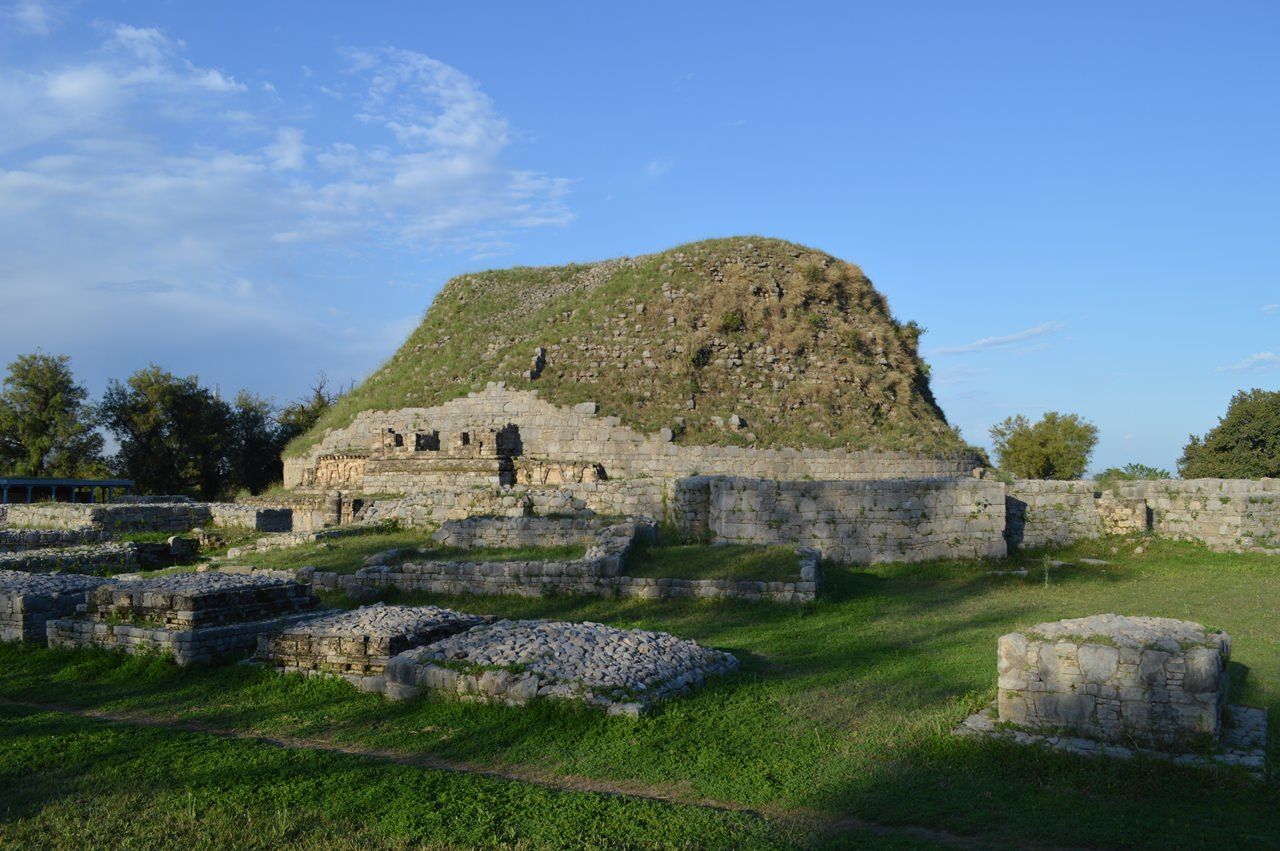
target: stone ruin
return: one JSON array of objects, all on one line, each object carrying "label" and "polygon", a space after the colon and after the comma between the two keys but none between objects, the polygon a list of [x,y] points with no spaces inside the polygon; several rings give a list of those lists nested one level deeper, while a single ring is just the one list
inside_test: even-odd
[{"label": "stone ruin", "polygon": [[172,657],[179,664],[208,663],[255,648],[259,634],[281,628],[297,620],[313,617],[319,601],[310,586],[293,579],[261,574],[234,574],[206,572],[163,575],[147,579],[125,580],[95,587],[73,617],[50,620],[47,627],[48,646],[70,648],[94,646],[134,653],[158,653]]},{"label": "stone ruin", "polygon": [[431,606],[415,607],[387,606],[380,603],[349,611],[323,615],[259,636],[255,659],[285,672],[341,676],[366,691],[383,691],[385,667],[389,658],[405,651],[440,639],[486,622],[486,618]]},{"label": "stone ruin", "polygon": [[575,700],[604,709],[610,714],[637,716],[664,698],[686,694],[701,686],[707,677],[737,671],[739,661],[732,655],[663,633],[640,630],[622,630],[595,623],[504,620],[484,625],[396,656],[386,664],[386,695],[394,699],[412,698],[424,690],[479,701],[521,705],[537,699]]},{"label": "stone ruin", "polygon": [[1045,623],[1000,637],[998,645],[998,694],[995,718],[983,712],[968,719],[958,732],[998,735],[1012,733],[1015,742],[1041,742],[1070,752],[1130,756],[1137,751],[1181,754],[1180,761],[1235,764],[1262,769],[1266,730],[1265,710],[1226,706],[1231,636],[1193,622],[1174,619],[1107,614]]},{"label": "stone ruin", "polygon": [[74,614],[77,607],[85,602],[88,592],[110,581],[102,577],[76,574],[32,573],[0,569],[0,641],[22,641],[41,644],[46,642],[47,624],[49,620]]}]

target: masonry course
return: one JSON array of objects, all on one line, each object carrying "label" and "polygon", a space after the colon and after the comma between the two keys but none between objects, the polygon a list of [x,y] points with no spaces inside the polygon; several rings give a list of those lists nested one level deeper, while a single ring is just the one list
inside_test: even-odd
[{"label": "masonry course", "polygon": [[22,641],[45,644],[47,634],[46,625],[49,620],[74,614],[77,607],[85,602],[88,592],[111,580],[101,577],[80,574],[46,573],[31,573],[0,569],[0,641]]}]

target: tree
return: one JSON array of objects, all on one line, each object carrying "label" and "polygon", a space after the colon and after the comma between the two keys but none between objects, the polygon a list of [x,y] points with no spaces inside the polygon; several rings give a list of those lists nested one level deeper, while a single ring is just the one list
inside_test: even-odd
[{"label": "tree", "polygon": [[232,421],[231,407],[200,385],[196,377],[179,378],[153,365],[135,373],[124,384],[113,380],[109,385],[99,410],[103,423],[119,442],[119,450],[112,462],[117,472],[135,480],[142,491],[154,493],[189,493],[205,499],[217,499],[229,484],[227,452]]},{"label": "tree", "polygon": [[1077,415],[1048,412],[1039,422],[1032,424],[1025,416],[1019,415],[1008,418],[989,429],[1000,469],[1020,478],[1045,479],[1077,479],[1083,475],[1098,438],[1097,428]]},{"label": "tree", "polygon": [[1192,434],[1177,465],[1183,478],[1255,478],[1280,476],[1280,392],[1255,389],[1238,392],[1232,399],[1225,414],[1216,426],[1201,437]]},{"label": "tree", "polygon": [[328,378],[322,373],[312,387],[308,395],[286,406],[281,412],[278,419],[280,430],[280,442],[281,448],[293,439],[310,430],[342,394],[328,391]]},{"label": "tree", "polygon": [[0,392],[0,466],[17,475],[74,477],[98,472],[101,467],[102,436],[96,431],[92,407],[85,404],[88,392],[74,381],[68,356],[37,353],[22,355],[10,364]]},{"label": "tree", "polygon": [[1100,490],[1105,490],[1125,481],[1150,480],[1168,479],[1173,477],[1169,471],[1138,463],[1131,463],[1120,467],[1111,467],[1098,474],[1095,478],[1095,482]]},{"label": "tree", "polygon": [[253,494],[261,493],[273,482],[282,478],[282,465],[279,457],[283,445],[281,428],[277,423],[272,402],[241,389],[231,410],[227,449],[230,481],[237,487],[246,488]]}]

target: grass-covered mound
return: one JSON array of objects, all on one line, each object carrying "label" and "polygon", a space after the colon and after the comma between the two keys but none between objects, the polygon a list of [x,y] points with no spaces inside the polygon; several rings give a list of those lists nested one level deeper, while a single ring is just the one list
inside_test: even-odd
[{"label": "grass-covered mound", "polygon": [[[288,446],[286,455],[301,454],[331,428],[348,425],[360,411],[434,406],[496,382],[539,391],[543,400],[562,405],[595,400],[603,414],[620,416],[622,423],[648,433],[686,421],[682,441],[690,443],[902,449],[943,452],[966,448],[932,397],[926,364],[917,356],[919,325],[895,321],[884,298],[857,266],[800,245],[772,239],[745,237],[698,242],[653,255],[562,267],[518,268],[465,275],[451,280],[432,304],[421,325],[390,360],[334,406],[313,429]],[[539,346],[547,350],[545,366],[536,381],[524,376]],[[712,422],[736,414],[746,420],[746,429],[725,428]]]}]

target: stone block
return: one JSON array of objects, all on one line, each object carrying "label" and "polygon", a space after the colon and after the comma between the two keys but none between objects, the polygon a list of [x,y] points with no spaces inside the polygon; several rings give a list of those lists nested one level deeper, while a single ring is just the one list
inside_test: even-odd
[{"label": "stone block", "polygon": [[1226,664],[1230,650],[1230,637],[1189,621],[1108,614],[1036,625],[1029,630],[1002,636],[998,644],[998,711],[1000,719],[1035,731],[1061,731],[1105,742],[1172,748],[1186,747],[1201,738],[1218,739],[1222,732],[1222,717],[1227,687]]}]

